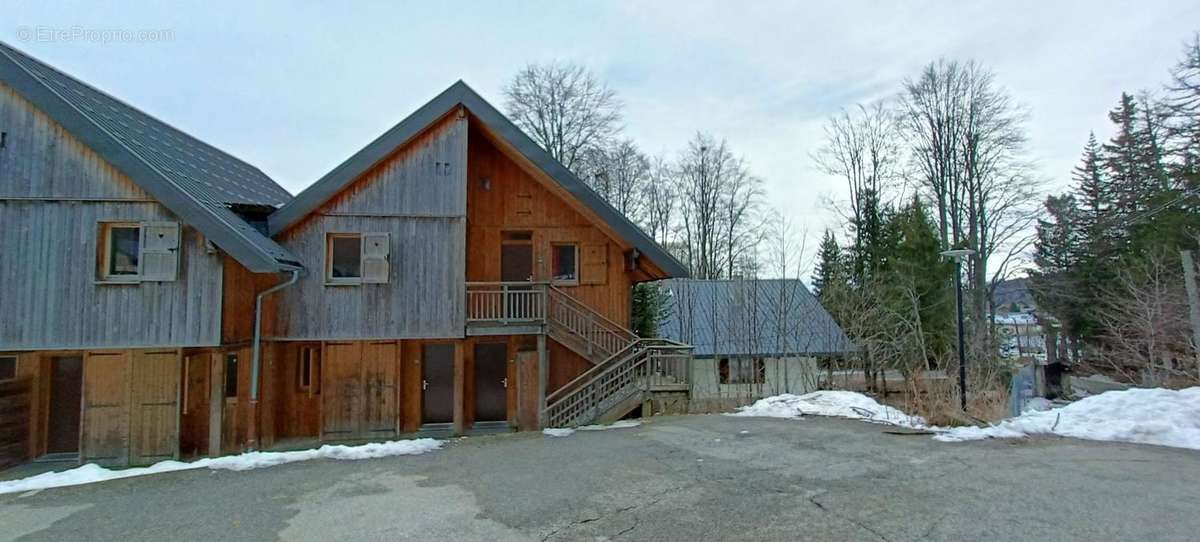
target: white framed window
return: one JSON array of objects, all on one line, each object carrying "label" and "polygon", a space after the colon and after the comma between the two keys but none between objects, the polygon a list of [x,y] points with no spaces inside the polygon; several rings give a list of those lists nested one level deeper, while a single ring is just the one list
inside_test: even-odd
[{"label": "white framed window", "polygon": [[554,282],[569,284],[577,284],[579,280],[578,266],[579,262],[579,248],[577,243],[563,244],[552,244],[552,278]]},{"label": "white framed window", "polygon": [[390,236],[386,233],[327,233],[326,266],[325,264],[326,283],[332,285],[348,285],[388,283],[390,260]]},{"label": "white framed window", "polygon": [[103,248],[103,261],[101,278],[112,281],[128,280],[135,281],[140,279],[141,271],[141,227],[139,223],[107,223],[102,226],[104,243]]},{"label": "white framed window", "polygon": [[151,281],[175,281],[178,273],[180,228],[178,222],[101,222],[98,229],[98,278],[101,282],[118,283],[131,283]]}]

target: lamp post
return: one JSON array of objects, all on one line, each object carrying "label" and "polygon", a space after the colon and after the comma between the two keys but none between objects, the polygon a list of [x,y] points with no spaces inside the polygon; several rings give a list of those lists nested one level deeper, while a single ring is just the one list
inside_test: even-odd
[{"label": "lamp post", "polygon": [[954,249],[941,252],[941,256],[955,260],[955,277],[957,324],[957,345],[959,368],[960,408],[964,413],[966,409],[966,377],[963,316],[963,303],[961,273],[961,262],[965,258],[975,254],[975,250],[967,249]]}]

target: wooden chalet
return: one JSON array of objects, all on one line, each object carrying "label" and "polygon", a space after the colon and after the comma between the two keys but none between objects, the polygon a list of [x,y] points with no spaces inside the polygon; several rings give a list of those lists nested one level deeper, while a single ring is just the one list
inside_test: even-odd
[{"label": "wooden chalet", "polygon": [[631,289],[636,282],[686,276],[682,266],[462,82],[456,83],[294,198],[261,171],[0,42],[0,297],[0,403],[10,407],[0,419],[0,452],[123,466],[196,455],[213,455],[313,440],[354,441],[414,434],[445,435],[571,425],[620,418],[665,393],[687,393],[690,347],[664,339],[639,339],[630,331]]}]

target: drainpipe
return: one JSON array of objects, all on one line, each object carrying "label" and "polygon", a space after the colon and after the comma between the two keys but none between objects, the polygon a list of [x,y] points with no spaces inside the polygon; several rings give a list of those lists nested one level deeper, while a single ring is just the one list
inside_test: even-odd
[{"label": "drainpipe", "polygon": [[255,450],[257,446],[257,424],[260,364],[261,352],[261,332],[262,304],[265,297],[294,284],[299,280],[300,270],[293,270],[289,279],[256,295],[254,328],[252,352],[251,380],[250,385],[250,410],[247,428],[247,445],[250,450]]}]

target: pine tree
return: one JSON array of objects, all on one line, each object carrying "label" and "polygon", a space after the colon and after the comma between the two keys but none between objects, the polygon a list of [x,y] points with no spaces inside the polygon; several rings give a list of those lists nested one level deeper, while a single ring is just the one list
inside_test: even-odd
[{"label": "pine tree", "polygon": [[1037,225],[1034,258],[1036,269],[1030,273],[1032,291],[1038,305],[1059,319],[1067,333],[1077,338],[1089,335],[1091,331],[1089,323],[1084,321],[1085,299],[1080,295],[1078,249],[1084,237],[1078,229],[1080,211],[1073,195],[1068,194],[1060,196],[1049,196],[1044,204],[1049,219],[1039,219]]},{"label": "pine tree", "polygon": [[826,301],[829,288],[845,281],[844,264],[842,252],[832,231],[826,229],[819,248],[818,260],[812,280],[813,292],[821,301]]},{"label": "pine tree", "polygon": [[657,337],[660,323],[665,316],[668,309],[668,299],[666,291],[656,283],[638,283],[633,287],[632,296],[632,329],[639,337],[648,338]]},{"label": "pine tree", "polygon": [[[886,268],[895,278],[894,283],[910,287],[918,300],[918,312],[926,342],[933,350],[929,353],[935,357],[950,351],[951,345],[950,341],[954,327],[953,294],[951,287],[953,283],[953,264],[940,256],[940,244],[938,231],[932,217],[919,197],[914,197],[912,201],[890,217],[886,230],[891,234],[890,253],[886,261]],[[901,298],[896,309],[900,314],[911,313],[912,300]]]},{"label": "pine tree", "polygon": [[1139,128],[1138,115],[1138,105],[1136,99],[1128,93],[1122,93],[1120,103],[1108,114],[1116,129],[1116,133],[1110,141],[1103,146],[1105,167],[1111,177],[1114,190],[1112,194],[1116,211],[1123,217],[1132,218],[1144,209],[1143,205],[1144,189],[1147,181],[1142,161],[1145,155],[1143,136]]}]

